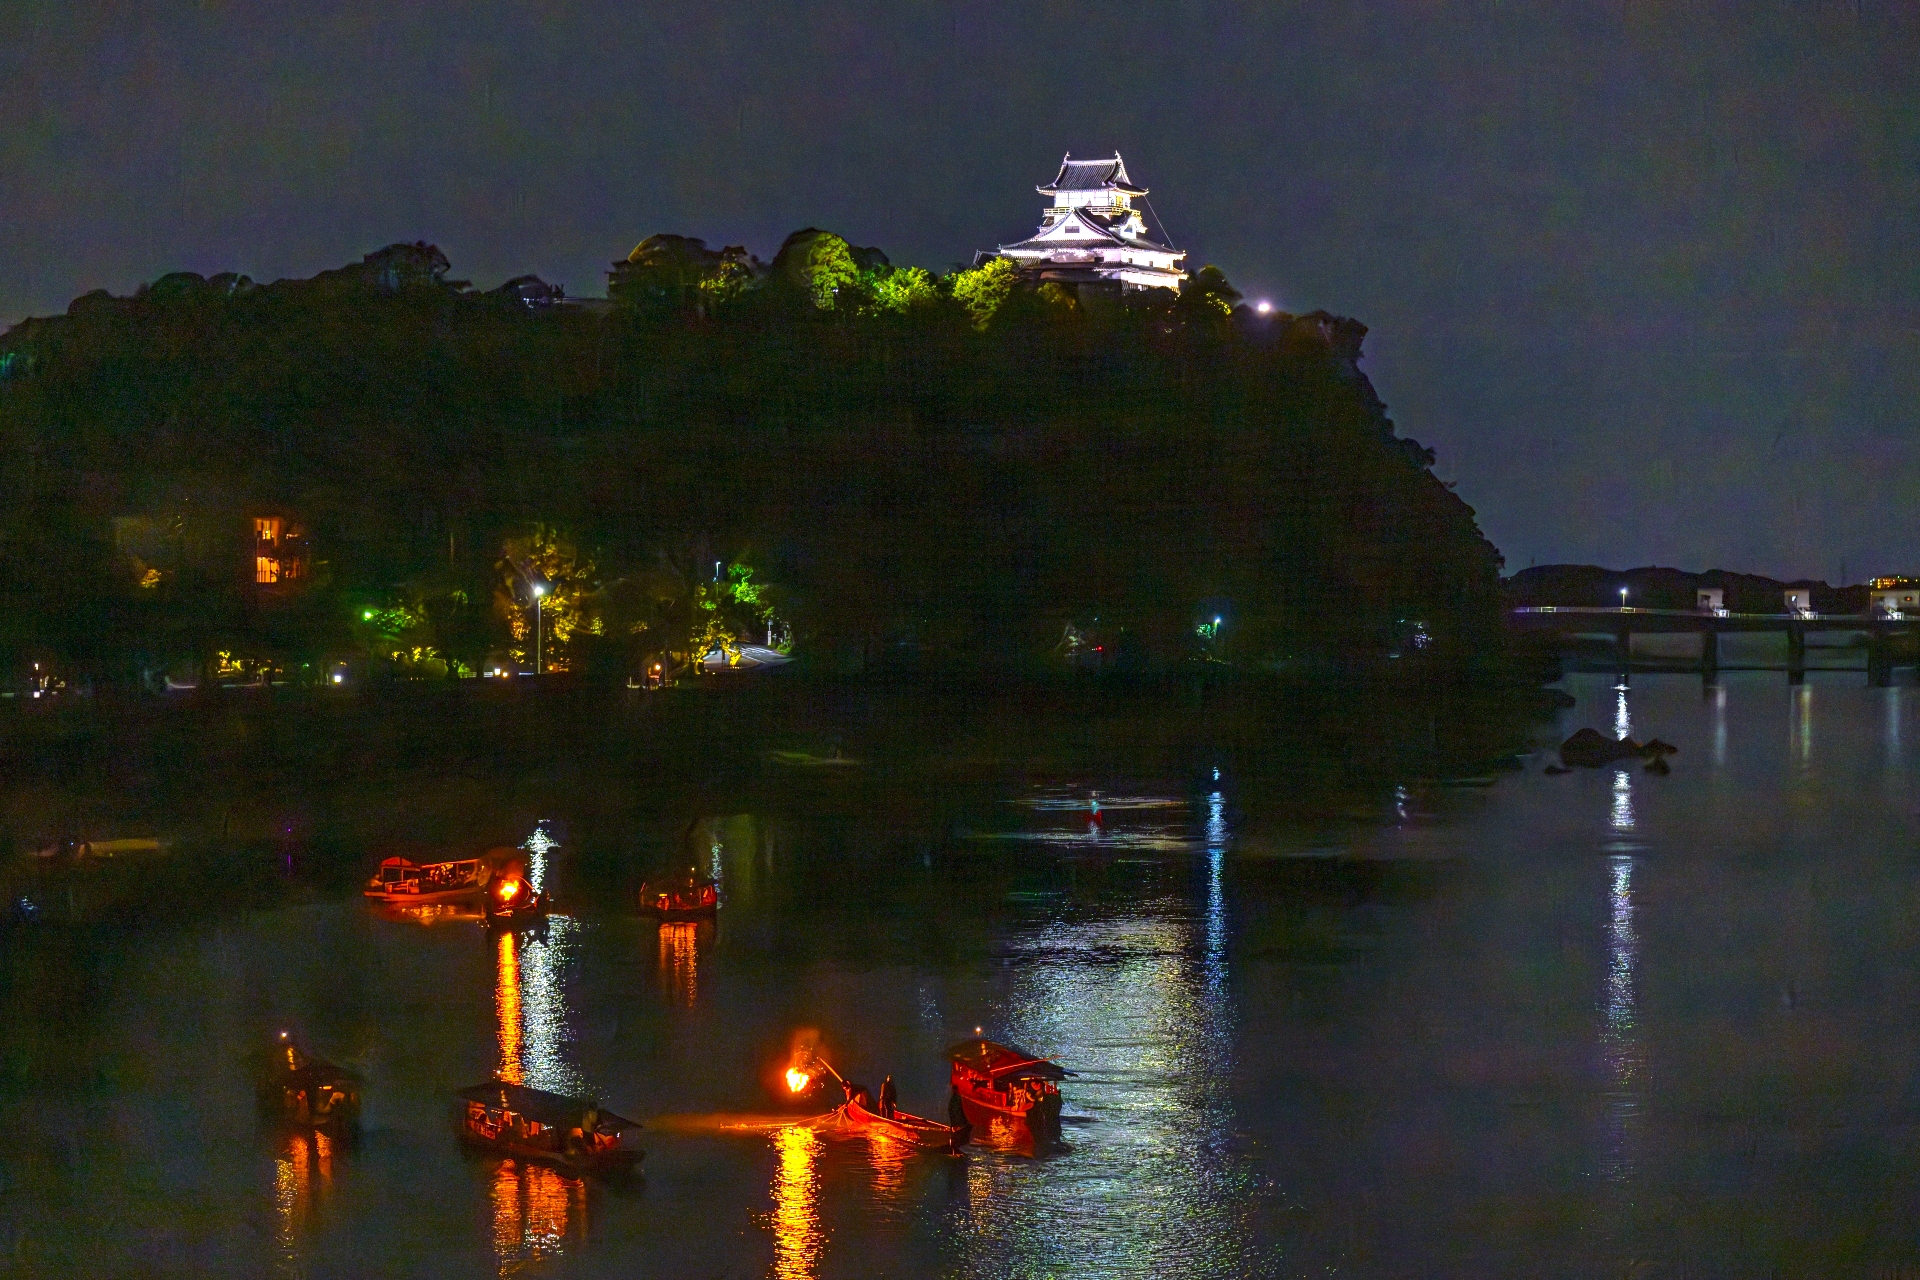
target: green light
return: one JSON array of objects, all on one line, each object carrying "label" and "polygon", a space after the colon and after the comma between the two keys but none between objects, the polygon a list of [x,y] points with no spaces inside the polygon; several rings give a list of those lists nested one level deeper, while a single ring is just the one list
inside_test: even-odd
[{"label": "green light", "polygon": [[363,620],[372,620],[374,613],[371,609],[363,612]]}]

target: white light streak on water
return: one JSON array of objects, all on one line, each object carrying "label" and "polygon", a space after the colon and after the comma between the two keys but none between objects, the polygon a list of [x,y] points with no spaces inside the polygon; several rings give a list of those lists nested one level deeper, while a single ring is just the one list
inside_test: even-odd
[{"label": "white light streak on water", "polygon": [[1206,970],[1208,986],[1216,991],[1224,984],[1226,973],[1225,951],[1226,931],[1226,913],[1224,901],[1223,864],[1229,840],[1223,793],[1215,790],[1209,797],[1206,831],[1206,854],[1208,861],[1208,894],[1206,924]]},{"label": "white light streak on water", "polygon": [[1631,736],[1632,726],[1628,702],[1628,691],[1624,686],[1616,687],[1615,727],[1615,739]]},{"label": "white light streak on water", "polygon": [[1811,763],[1813,707],[1812,688],[1802,684],[1795,691],[1791,721],[1797,761],[1803,769]]},{"label": "white light streak on water", "polygon": [[543,821],[535,827],[521,847],[529,853],[528,868],[528,878],[534,892],[538,893],[544,891],[549,852],[559,847],[559,842],[552,837]]},{"label": "white light streak on water", "polygon": [[1613,830],[1625,832],[1633,830],[1636,824],[1631,775],[1622,767],[1614,772],[1612,800],[1609,822]]},{"label": "white light streak on water", "polygon": [[1635,928],[1633,889],[1634,858],[1618,855],[1609,860],[1610,885],[1607,933],[1608,965],[1602,1008],[1604,1020],[1600,1043],[1607,1076],[1600,1164],[1602,1176],[1614,1181],[1625,1181],[1634,1171],[1634,1141],[1644,1110],[1643,1057],[1637,1034],[1638,941]]}]

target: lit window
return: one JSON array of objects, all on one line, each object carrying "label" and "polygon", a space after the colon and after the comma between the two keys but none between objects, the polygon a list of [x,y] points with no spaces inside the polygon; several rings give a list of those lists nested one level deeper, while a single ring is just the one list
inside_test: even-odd
[{"label": "lit window", "polygon": [[280,579],[280,565],[278,560],[272,557],[260,556],[256,558],[256,583],[261,584],[268,584],[277,583]]},{"label": "lit window", "polygon": [[279,541],[281,528],[281,519],[268,517],[255,519],[256,535],[257,539],[261,544],[273,545]]}]

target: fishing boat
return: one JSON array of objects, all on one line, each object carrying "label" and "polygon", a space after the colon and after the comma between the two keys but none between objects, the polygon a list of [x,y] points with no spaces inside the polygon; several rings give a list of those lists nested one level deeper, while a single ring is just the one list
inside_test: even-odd
[{"label": "fishing boat", "polygon": [[973,1039],[953,1045],[947,1051],[952,1086],[960,1098],[969,1122],[985,1136],[1023,1125],[1034,1137],[1050,1137],[1058,1134],[1061,1099],[1056,1083],[1073,1075],[1050,1059],[1041,1057],[1020,1048],[983,1039]]},{"label": "fishing boat", "polygon": [[640,912],[663,921],[681,921],[715,917],[718,904],[718,886],[713,881],[699,877],[692,869],[683,877],[660,883],[642,882],[637,894],[637,905]]},{"label": "fishing boat", "polygon": [[471,858],[434,862],[417,862],[406,857],[392,856],[383,860],[376,875],[369,880],[363,895],[369,900],[393,905],[408,906],[475,900],[480,897],[492,874],[486,858]]},{"label": "fishing boat", "polygon": [[460,1108],[457,1122],[460,1139],[468,1147],[502,1156],[544,1163],[575,1177],[612,1176],[630,1171],[645,1153],[622,1144],[621,1133],[641,1126],[604,1109],[593,1100],[568,1097],[496,1079],[459,1091]]},{"label": "fishing boat", "polygon": [[262,1111],[297,1127],[343,1131],[351,1128],[357,1120],[360,1107],[359,1076],[349,1070],[307,1054],[283,1030],[280,1034],[259,1090]]},{"label": "fishing boat", "polygon": [[955,1130],[950,1126],[897,1109],[890,1115],[884,1115],[866,1105],[863,1094],[847,1100],[834,1114],[840,1127],[863,1132],[869,1135],[903,1140],[917,1146],[945,1147],[951,1144]]},{"label": "fishing boat", "polygon": [[839,1086],[845,1101],[831,1112],[809,1122],[815,1129],[834,1129],[871,1136],[906,1141],[914,1146],[951,1146],[957,1132],[954,1127],[896,1109],[884,1112],[875,1105],[866,1090],[845,1079],[822,1057],[810,1050],[797,1052],[785,1075],[788,1090],[796,1097],[803,1097],[824,1084],[822,1077],[829,1077]]},{"label": "fishing boat", "polygon": [[516,866],[491,876],[483,897],[483,910],[486,923],[490,926],[514,928],[544,921],[548,908],[547,894],[534,889],[528,877]]}]

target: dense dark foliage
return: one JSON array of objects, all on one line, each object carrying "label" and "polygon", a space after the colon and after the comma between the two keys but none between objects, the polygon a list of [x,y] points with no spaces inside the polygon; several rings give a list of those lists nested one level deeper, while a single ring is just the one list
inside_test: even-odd
[{"label": "dense dark foliage", "polygon": [[[687,648],[715,562],[748,567],[804,659],[838,670],[879,663],[1027,668],[1061,660],[1148,665],[1195,659],[1255,666],[1421,649],[1442,659],[1470,654],[1497,627],[1499,561],[1465,505],[1427,470],[1432,454],[1397,435],[1357,364],[1364,327],[1325,315],[1255,317],[1215,271],[1179,297],[1096,297],[1010,287],[996,270],[934,278],[813,231],[795,234],[775,262],[659,236],[616,267],[611,306],[558,301],[526,277],[488,295],[447,280],[448,261],[429,245],[398,246],[314,279],[257,286],[241,277],[167,276],[128,299],[89,293],[58,318],[25,321],[0,341],[0,646],[15,666],[39,654],[102,680],[246,650],[291,667],[407,647],[368,633],[376,610],[395,605],[439,654],[471,665],[508,640],[502,547],[538,526],[569,544],[581,590],[597,600],[558,650],[578,669],[607,669]],[[259,510],[287,513],[304,525],[312,572],[296,589],[257,592],[239,532]],[[203,550],[144,580],[112,522],[140,515]]]}]

